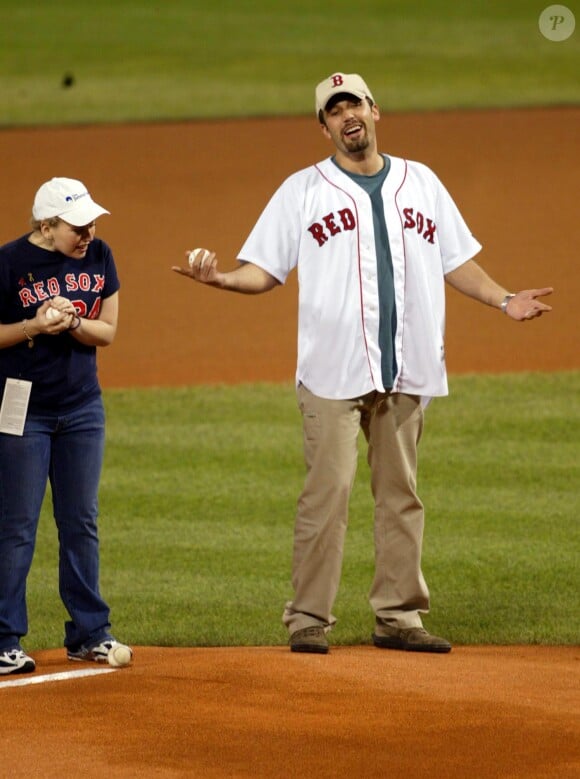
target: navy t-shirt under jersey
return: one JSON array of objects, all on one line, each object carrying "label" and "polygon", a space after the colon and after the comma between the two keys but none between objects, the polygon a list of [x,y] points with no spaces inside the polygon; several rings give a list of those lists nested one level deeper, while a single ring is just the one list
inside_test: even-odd
[{"label": "navy t-shirt under jersey", "polygon": [[381,352],[381,369],[383,385],[388,392],[393,386],[398,369],[395,353],[395,340],[397,325],[397,316],[395,298],[394,273],[382,195],[382,188],[391,166],[391,159],[386,155],[381,155],[384,160],[384,167],[375,174],[367,175],[353,173],[341,167],[333,156],[332,160],[344,173],[365,190],[371,201],[377,263],[377,273],[379,300],[379,334],[378,339]]},{"label": "navy t-shirt under jersey", "polygon": [[[97,238],[92,241],[83,259],[72,259],[58,252],[45,250],[32,244],[26,235],[0,247],[0,323],[7,324],[33,318],[38,307],[47,300],[58,295],[69,299],[80,316],[91,319],[98,318],[102,301],[116,292],[120,285],[112,253],[106,243]],[[68,331],[57,335],[39,335],[34,338],[34,346],[30,349],[27,341],[0,350],[0,398],[7,378],[24,379],[32,382],[29,410],[36,412],[48,411],[66,413],[100,394],[96,361],[96,347],[80,344]]]}]

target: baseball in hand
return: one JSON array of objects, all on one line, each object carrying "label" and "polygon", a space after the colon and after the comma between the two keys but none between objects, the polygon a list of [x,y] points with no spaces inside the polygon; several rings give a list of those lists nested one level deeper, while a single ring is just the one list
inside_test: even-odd
[{"label": "baseball in hand", "polygon": [[196,256],[197,252],[203,252],[200,263],[200,267],[203,267],[205,260],[209,257],[210,253],[208,250],[197,248],[190,252],[189,257],[189,263],[190,267],[192,266]]},{"label": "baseball in hand", "polygon": [[127,646],[123,644],[113,644],[108,653],[108,662],[111,667],[123,667],[130,664],[132,657],[132,650]]},{"label": "baseball in hand", "polygon": [[62,318],[62,312],[58,310],[58,309],[51,306],[46,311],[46,318],[49,319],[58,319]]}]

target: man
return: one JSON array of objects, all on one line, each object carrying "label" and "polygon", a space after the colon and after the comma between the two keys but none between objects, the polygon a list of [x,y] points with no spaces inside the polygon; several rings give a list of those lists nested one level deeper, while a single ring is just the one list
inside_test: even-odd
[{"label": "man", "polygon": [[334,156],[290,176],[272,197],[238,255],[241,266],[225,274],[218,270],[215,253],[195,249],[187,269],[174,266],[173,270],[204,284],[242,293],[263,293],[284,282],[294,266],[298,268],[299,298],[297,393],[303,420],[304,448],[307,473],[296,516],[292,576],[294,595],[282,614],[293,652],[328,653],[327,633],[337,621],[331,612],[339,584],[350,495],[356,470],[358,429],[365,433],[375,507],[375,574],[369,599],[375,615],[374,645],[380,648],[447,653],[451,648],[449,641],[429,634],[422,626],[421,615],[429,611],[429,593],[420,568],[424,513],[416,488],[417,447],[422,431],[423,407],[428,398],[448,393],[444,355],[445,283],[517,320],[532,319],[551,309],[537,298],[552,293],[552,288],[526,290],[513,294],[491,279],[472,258],[482,248],[469,231],[455,204],[437,177],[424,165],[378,153],[375,128],[381,114],[368,87],[358,74],[335,73],[316,86],[316,112],[324,135],[334,146]]}]

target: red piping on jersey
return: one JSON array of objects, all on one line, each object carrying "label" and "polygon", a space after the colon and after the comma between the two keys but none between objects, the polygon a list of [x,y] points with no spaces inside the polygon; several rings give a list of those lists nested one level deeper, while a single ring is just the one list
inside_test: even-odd
[{"label": "red piping on jersey", "polygon": [[[408,169],[407,160],[403,160],[405,168],[403,178],[401,183],[395,194],[395,204],[401,225],[401,237],[403,249],[403,255],[405,276],[404,289],[404,300],[406,300],[407,261],[403,221],[397,198],[406,180],[407,173]],[[398,391],[401,381],[403,373],[403,365],[401,364],[398,377],[397,377],[393,391]],[[401,355],[403,355],[404,350],[403,345],[405,330],[404,326],[405,320],[405,313],[403,313],[402,321],[401,344]]]},{"label": "red piping on jersey", "polygon": [[[356,215],[357,233],[357,258],[359,281],[359,292],[361,312],[361,323],[369,372],[374,384],[376,385],[370,359],[363,312],[364,310],[362,280],[360,248],[360,235],[358,211],[355,199],[349,193],[329,179],[320,169],[316,163],[314,167],[325,181],[348,197],[351,201]],[[381,382],[382,385],[382,377]]]}]

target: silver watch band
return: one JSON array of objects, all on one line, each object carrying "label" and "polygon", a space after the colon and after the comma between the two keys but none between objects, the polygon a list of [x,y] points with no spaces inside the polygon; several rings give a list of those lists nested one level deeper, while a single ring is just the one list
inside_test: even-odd
[{"label": "silver watch band", "polygon": [[507,312],[507,307],[510,300],[514,297],[515,297],[515,293],[508,293],[504,298],[501,303],[500,307],[503,313],[506,314]]}]

